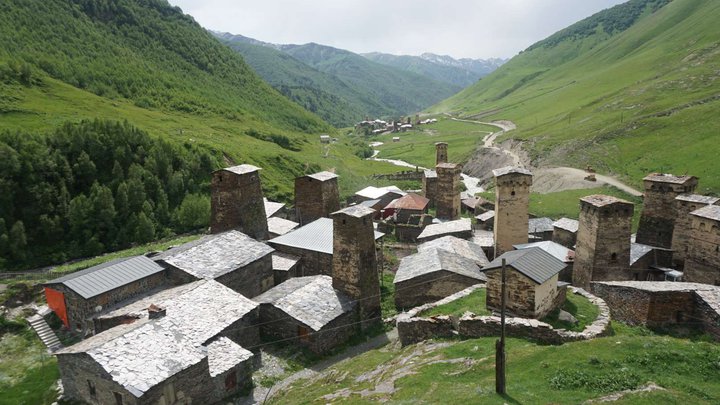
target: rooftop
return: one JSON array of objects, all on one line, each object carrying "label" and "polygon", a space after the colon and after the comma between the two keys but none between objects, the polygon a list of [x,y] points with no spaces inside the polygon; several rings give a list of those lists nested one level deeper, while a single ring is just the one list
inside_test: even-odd
[{"label": "rooftop", "polygon": [[459,238],[452,236],[447,236],[423,243],[418,246],[418,252],[421,252],[432,249],[440,249],[457,254],[473,261],[480,266],[488,265],[489,261],[481,246],[475,243]]},{"label": "rooftop", "polygon": [[210,376],[214,377],[231,369],[236,365],[249,359],[253,356],[253,353],[245,349],[226,337],[222,337],[208,344],[207,351],[208,361]]},{"label": "rooftop", "polygon": [[480,266],[474,261],[460,255],[444,249],[434,248],[429,248],[412,255],[404,257],[401,261],[394,280],[395,284],[409,280],[428,274],[441,271],[447,271],[475,279],[483,283],[486,279],[485,275],[480,272]]},{"label": "rooftop", "polygon": [[409,193],[404,196],[391,202],[385,207],[386,209],[391,208],[398,209],[417,210],[421,211],[425,209],[429,203],[429,199],[414,193]]},{"label": "rooftop", "polygon": [[381,199],[374,199],[370,200],[366,200],[361,202],[356,205],[372,208],[376,205],[381,202]]},{"label": "rooftop", "polygon": [[376,211],[372,208],[361,205],[357,204],[359,205],[355,205],[347,207],[330,214],[333,216],[340,214],[342,214],[358,218],[361,218],[367,216],[373,216]]},{"label": "rooftop", "polygon": [[603,195],[591,195],[580,198],[581,201],[592,205],[597,207],[601,207],[614,204],[623,204],[634,205],[627,201],[613,196]]},{"label": "rooftop", "polygon": [[395,186],[377,187],[369,186],[355,193],[356,196],[358,196],[370,199],[376,199],[380,198],[389,193],[394,193],[400,196],[407,194]]},{"label": "rooftop", "polygon": [[163,271],[164,268],[152,260],[144,256],[136,256],[129,258],[122,258],[114,260],[49,281],[45,284],[61,284],[75,292],[85,299],[91,298]]},{"label": "rooftop", "polygon": [[675,200],[705,204],[709,205],[714,204],[719,201],[720,201],[719,197],[706,196],[695,194],[681,194],[676,197]]},{"label": "rooftop", "polygon": [[574,257],[575,255],[573,250],[569,249],[564,246],[554,242],[550,241],[543,241],[539,242],[530,243],[513,245],[514,248],[518,250],[527,249],[535,247],[539,248],[550,254],[557,259],[565,263],[570,263],[574,261]]},{"label": "rooftop", "polygon": [[261,304],[271,304],[316,331],[320,330],[326,325],[338,317],[354,309],[355,303],[342,293],[334,289],[332,285],[332,279],[329,275],[312,276],[292,278],[276,286],[254,299]]},{"label": "rooftop", "polygon": [[307,175],[307,176],[320,181],[322,182],[333,179],[340,177],[336,174],[331,172],[326,171],[322,171],[317,173]]},{"label": "rooftop", "polygon": [[593,281],[593,283],[632,288],[647,291],[706,291],[720,293],[720,286],[715,286],[707,284],[684,282],[649,281]]},{"label": "rooftop", "polygon": [[525,249],[517,250],[507,252],[498,257],[482,270],[485,271],[502,268],[502,260],[506,259],[506,265],[513,268],[537,283],[541,284],[549,280],[568,265],[549,253],[538,247],[533,247]]},{"label": "rooftop", "polygon": [[683,175],[681,176],[676,176],[672,174],[653,173],[643,178],[644,181],[660,182],[665,183],[680,184],[684,184],[694,179],[698,179],[694,176]]},{"label": "rooftop", "polygon": [[264,198],[264,206],[267,219],[268,218],[272,217],[273,215],[282,209],[285,205],[285,204],[277,202],[273,202],[266,199],[268,198]]},{"label": "rooftop", "polygon": [[574,219],[566,218],[561,218],[553,223],[553,227],[555,227],[575,233],[578,231],[579,225],[579,221]]},{"label": "rooftop", "polygon": [[245,266],[270,254],[274,251],[270,246],[257,241],[238,231],[233,230],[225,232],[206,236],[198,240],[184,244],[161,254],[155,258],[161,260],[200,279],[212,279],[223,275]]},{"label": "rooftop", "polygon": [[478,220],[482,222],[486,222],[489,220],[493,219],[495,215],[495,211],[494,210],[490,210],[474,217]]},{"label": "rooftop", "polygon": [[269,233],[279,235],[283,235],[298,227],[299,225],[298,223],[285,219],[277,217],[272,217],[267,219],[268,229]]},{"label": "rooftop", "polygon": [[240,174],[240,175],[249,173],[261,170],[261,169],[255,166],[247,164],[241,164],[243,165],[238,165],[217,170],[219,171],[228,171],[236,174]]},{"label": "rooftop", "polygon": [[646,255],[653,251],[653,247],[648,245],[632,242],[631,241],[630,252],[630,265],[632,265]]},{"label": "rooftop", "polygon": [[424,170],[424,176],[427,178],[437,178],[437,172],[434,170]]},{"label": "rooftop", "polygon": [[691,215],[693,215],[713,220],[720,221],[720,206],[713,205],[709,205],[691,212]]},{"label": "rooftop", "polygon": [[[286,246],[328,254],[333,254],[333,235],[334,221],[329,218],[322,217],[310,223],[278,237],[269,240],[269,244]],[[376,240],[385,234],[375,231],[374,236]]]},{"label": "rooftop", "polygon": [[455,163],[450,163],[446,162],[444,163],[440,163],[435,166],[437,172],[437,168],[444,169],[455,169],[459,167],[460,167],[460,165]]},{"label": "rooftop", "polygon": [[474,230],[473,236],[470,240],[474,243],[482,247],[489,248],[494,248],[495,243],[494,240],[494,235],[493,231],[481,230]]},{"label": "rooftop", "polygon": [[525,175],[532,176],[532,172],[524,168],[517,167],[511,166],[501,168],[492,170],[494,177],[498,177],[509,174],[520,174]]},{"label": "rooftop", "polygon": [[460,218],[462,219],[437,224],[433,224],[426,226],[418,237],[418,240],[420,240],[432,237],[460,232],[472,232],[472,225],[470,219],[466,218]]},{"label": "rooftop", "polygon": [[288,271],[297,264],[300,258],[294,255],[289,254],[282,252],[274,252],[272,256],[272,264],[273,270],[284,271]]},{"label": "rooftop", "polygon": [[545,217],[539,218],[529,218],[529,233],[548,232],[553,232],[553,220],[549,218]]}]

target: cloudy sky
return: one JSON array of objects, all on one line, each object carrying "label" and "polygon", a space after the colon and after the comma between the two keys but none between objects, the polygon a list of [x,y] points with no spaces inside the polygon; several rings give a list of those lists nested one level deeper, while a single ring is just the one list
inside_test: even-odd
[{"label": "cloudy sky", "polygon": [[168,0],[171,4],[179,6],[207,29],[234,33],[273,43],[301,43],[314,42],[360,53],[375,51],[397,54],[418,55],[425,52],[472,58],[511,57],[535,42],[598,11],[627,0],[259,0]]}]

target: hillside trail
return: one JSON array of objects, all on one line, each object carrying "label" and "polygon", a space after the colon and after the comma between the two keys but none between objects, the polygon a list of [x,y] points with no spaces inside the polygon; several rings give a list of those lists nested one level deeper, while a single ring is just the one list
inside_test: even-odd
[{"label": "hillside trail", "polygon": [[[600,185],[609,185],[617,188],[631,195],[638,197],[643,196],[642,192],[628,185],[613,177],[595,173],[596,181],[589,181],[584,178],[590,173],[583,170],[571,167],[564,167],[540,167],[534,169],[533,191],[541,193],[547,193],[573,189],[594,188]],[[483,138],[483,147],[498,150],[510,156],[516,166],[524,166],[521,157],[514,152],[497,146],[494,141],[499,136],[517,128],[513,122],[507,120],[488,122],[455,118],[445,113],[451,120],[494,126],[501,130],[488,135]]]}]

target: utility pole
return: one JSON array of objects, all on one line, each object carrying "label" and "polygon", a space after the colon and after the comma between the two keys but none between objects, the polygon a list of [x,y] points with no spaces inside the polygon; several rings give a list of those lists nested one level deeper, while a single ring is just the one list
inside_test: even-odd
[{"label": "utility pole", "polygon": [[501,333],[500,340],[496,341],[496,393],[503,395],[507,394],[506,393],[505,368],[505,320],[506,298],[506,260],[502,258],[501,277]]}]

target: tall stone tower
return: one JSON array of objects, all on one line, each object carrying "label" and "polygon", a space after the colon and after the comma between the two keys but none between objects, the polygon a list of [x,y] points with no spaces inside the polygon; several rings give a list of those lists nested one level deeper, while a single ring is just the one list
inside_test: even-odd
[{"label": "tall stone tower", "polygon": [[643,179],[644,187],[644,203],[636,238],[637,243],[671,249],[674,225],[677,214],[675,208],[675,198],[682,193],[693,193],[699,181],[693,176],[675,176],[671,174],[661,174],[655,173],[647,176]]},{"label": "tall stone tower", "polygon": [[630,264],[631,225],[634,208],[632,203],[612,196],[602,195],[593,195],[580,198],[580,213],[579,224],[573,269],[572,284],[587,290],[591,280],[607,281],[612,280],[619,281],[632,279],[632,274],[628,268]]},{"label": "tall stone tower", "polygon": [[437,180],[438,178],[436,170],[424,170],[422,178],[423,195],[430,200],[428,207],[430,208],[434,208],[437,195]]},{"label": "tall stone tower", "polygon": [[509,166],[492,171],[495,178],[495,210],[494,223],[495,253],[496,257],[506,252],[513,250],[513,244],[528,243],[529,221],[529,195],[532,182],[532,173],[526,169]]},{"label": "tall stone tower", "polygon": [[674,226],[672,240],[672,250],[673,264],[679,268],[683,268],[686,257],[690,247],[690,240],[692,229],[691,212],[708,205],[718,205],[720,198],[693,194],[681,194],[675,198],[675,210],[677,215]]},{"label": "tall stone tower", "polygon": [[255,239],[266,239],[268,235],[267,220],[264,205],[259,173],[259,168],[248,164],[244,164],[214,171],[212,176],[211,185],[211,233],[218,233],[233,229],[236,229]]},{"label": "tall stone tower", "polygon": [[358,303],[359,313],[363,328],[379,320],[380,312],[380,294],[373,223],[375,212],[372,208],[356,205],[332,213],[333,223],[333,268],[332,273],[333,287],[342,292]]},{"label": "tall stone tower", "polygon": [[436,144],[435,142],[436,152],[436,165],[443,163],[447,163],[448,161],[448,144],[445,142],[437,142]]},{"label": "tall stone tower", "polygon": [[448,163],[441,163],[436,166],[437,180],[435,201],[436,211],[436,215],[438,219],[453,220],[458,219],[460,215],[460,174],[462,170],[462,166],[458,164]]},{"label": "tall stone tower", "polygon": [[340,209],[337,175],[330,172],[324,171],[318,173],[297,177],[295,180],[295,202],[296,220],[302,225],[309,223],[321,217],[329,217],[331,213]]}]

